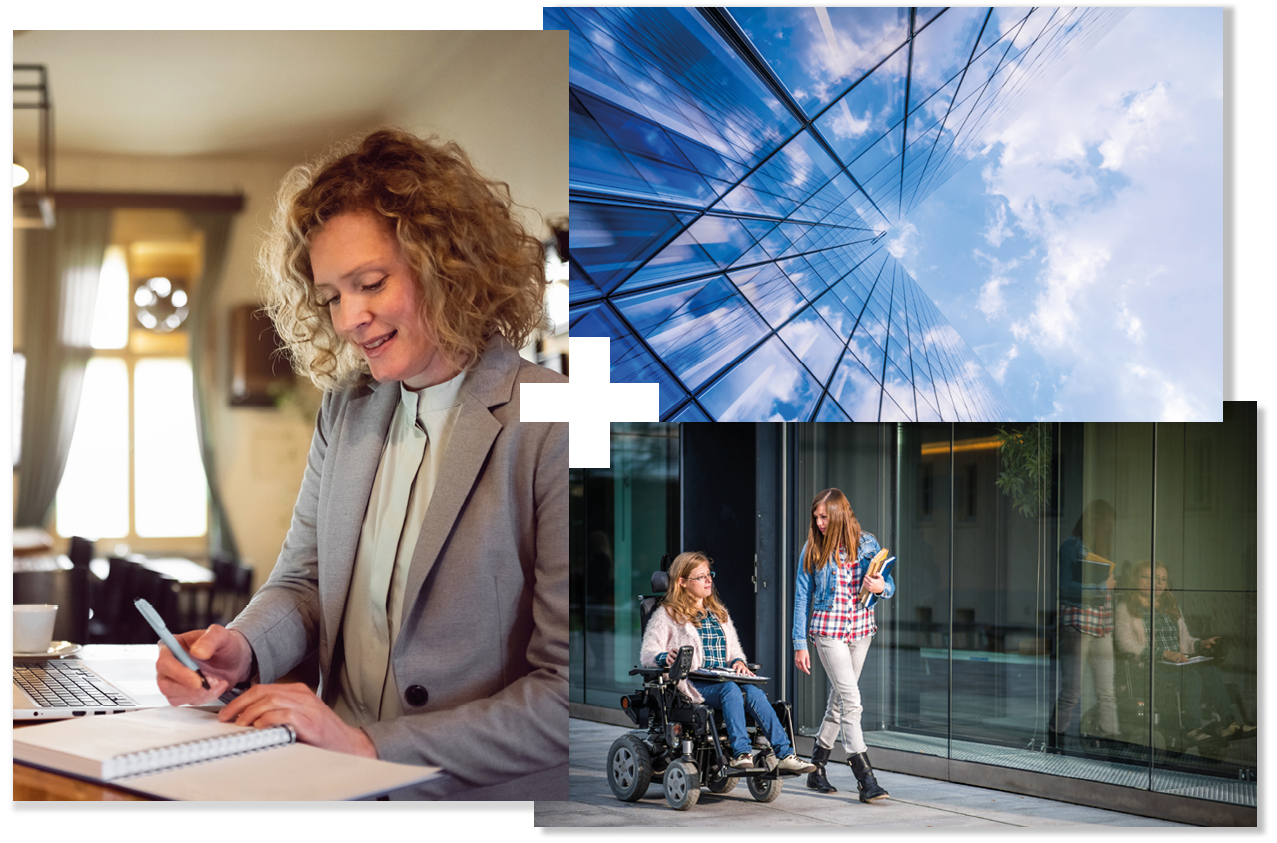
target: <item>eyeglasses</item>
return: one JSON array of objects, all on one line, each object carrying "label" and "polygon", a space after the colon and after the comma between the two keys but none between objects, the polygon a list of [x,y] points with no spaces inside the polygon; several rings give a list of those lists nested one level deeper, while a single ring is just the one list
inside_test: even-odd
[{"label": "eyeglasses", "polygon": [[712,579],[716,576],[716,572],[710,572],[706,574],[696,577],[691,577],[687,579],[691,582],[700,582],[708,580],[712,581]]}]

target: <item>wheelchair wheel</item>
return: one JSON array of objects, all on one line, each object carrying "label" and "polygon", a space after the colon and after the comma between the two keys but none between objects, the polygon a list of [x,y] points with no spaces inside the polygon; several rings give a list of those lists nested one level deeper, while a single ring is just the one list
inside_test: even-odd
[{"label": "wheelchair wheel", "polygon": [[759,776],[750,776],[748,780],[748,789],[755,800],[761,803],[770,803],[778,798],[782,789],[782,782],[780,778],[775,778]]},{"label": "wheelchair wheel", "polygon": [[642,798],[647,792],[653,773],[650,752],[646,744],[638,737],[632,734],[626,734],[617,739],[609,749],[607,769],[608,783],[615,796],[622,801],[633,802]]},{"label": "wheelchair wheel", "polygon": [[698,801],[700,793],[699,771],[693,763],[677,759],[666,768],[663,779],[663,785],[667,801],[673,809],[682,811],[690,809]]},{"label": "wheelchair wheel", "polygon": [[716,780],[712,780],[707,783],[707,789],[711,792],[717,794],[725,794],[734,790],[739,782],[739,777],[733,776],[724,776]]}]

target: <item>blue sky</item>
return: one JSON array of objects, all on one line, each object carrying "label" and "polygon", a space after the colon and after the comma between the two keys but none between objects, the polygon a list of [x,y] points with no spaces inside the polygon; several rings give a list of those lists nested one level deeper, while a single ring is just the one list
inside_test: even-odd
[{"label": "blue sky", "polygon": [[1019,417],[1061,420],[1218,420],[1223,392],[1223,96],[1222,15],[1220,9],[1134,9],[984,151],[892,228],[893,252],[982,359]]}]

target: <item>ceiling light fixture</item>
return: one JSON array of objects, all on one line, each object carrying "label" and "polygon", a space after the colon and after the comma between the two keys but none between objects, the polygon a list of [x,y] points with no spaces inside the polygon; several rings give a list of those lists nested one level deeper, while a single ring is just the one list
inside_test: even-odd
[{"label": "ceiling light fixture", "polygon": [[144,280],[135,288],[133,298],[136,308],[136,318],[143,327],[158,333],[167,333],[180,327],[189,315],[189,303],[184,281],[158,276]]}]

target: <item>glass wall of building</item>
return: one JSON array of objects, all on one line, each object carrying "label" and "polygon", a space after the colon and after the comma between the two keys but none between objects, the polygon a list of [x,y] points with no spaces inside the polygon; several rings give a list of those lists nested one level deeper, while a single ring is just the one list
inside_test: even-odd
[{"label": "glass wall of building", "polygon": [[[738,486],[757,474],[757,518],[778,510],[784,522],[780,552],[716,557],[717,578],[754,582],[754,604],[739,590],[728,605],[734,616],[755,611],[758,633],[744,644],[749,653],[771,654],[769,694],[792,702],[800,749],[808,752],[825,709],[829,686],[816,658],[810,676],[794,670],[791,629],[793,580],[815,493],[833,486],[846,492],[862,526],[897,556],[895,597],[878,603],[876,636],[860,680],[864,730],[871,753],[993,766],[1085,784],[1107,785],[1237,806],[1255,806],[1257,765],[1257,434],[1254,404],[1229,403],[1220,424],[783,424],[778,453],[738,454],[742,477],[721,479]],[[722,518],[713,484],[687,474],[711,463],[692,452],[715,447],[713,437],[681,435],[677,425],[613,426],[613,469],[574,473],[574,506],[598,515],[575,524],[582,537],[603,522],[631,530],[633,545],[649,544],[640,564],[681,549],[675,519]],[[614,710],[619,694],[634,690],[627,670],[638,661],[639,632],[631,607],[647,588],[650,571],[616,555],[618,577],[609,581],[607,555],[588,558],[574,535],[574,599],[574,617],[590,618],[573,640],[573,701]],[[626,519],[616,513],[621,488],[646,485],[650,496]],[[604,579],[593,605],[576,583]],[[732,512],[733,523],[748,524],[750,513]],[[765,475],[760,466],[771,459],[782,467]],[[637,472],[636,449],[649,455]]]},{"label": "glass wall of building", "polygon": [[611,380],[660,384],[660,419],[674,421],[974,421],[1008,417],[1001,390],[957,331],[890,251],[890,228],[976,154],[1126,13],[1118,8],[578,8],[546,8],[544,26],[570,32],[571,234],[570,334],[611,337]]},{"label": "glass wall of building", "polygon": [[614,707],[619,694],[633,692],[629,671],[637,662],[640,628],[636,597],[649,591],[651,573],[659,568],[662,555],[678,544],[678,428],[675,424],[612,424],[610,469],[570,469],[570,656],[571,702]]},{"label": "glass wall of building", "polygon": [[[797,500],[841,481],[863,525],[897,553],[897,597],[881,604],[878,636],[861,681],[868,743],[875,746],[1245,805],[1255,805],[1256,741],[1256,435],[1253,405],[1230,405],[1223,424],[897,425],[890,447],[873,427],[839,425],[800,427]],[[815,735],[828,685],[815,675],[795,677],[798,731]],[[796,508],[795,525],[808,517]]]}]

